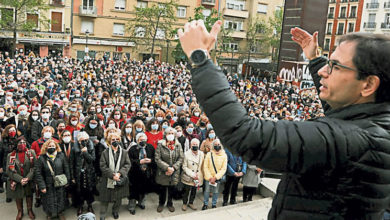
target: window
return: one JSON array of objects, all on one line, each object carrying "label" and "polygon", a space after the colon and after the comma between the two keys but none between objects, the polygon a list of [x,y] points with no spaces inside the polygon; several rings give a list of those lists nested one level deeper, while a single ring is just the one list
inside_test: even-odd
[{"label": "window", "polygon": [[330,45],[330,39],[325,39],[325,44],[324,49],[328,51],[329,51]]},{"label": "window", "polygon": [[340,15],[339,18],[345,18],[346,16],[346,7],[341,7]]},{"label": "window", "polygon": [[158,28],[156,34],[156,38],[159,39],[164,39],[165,37],[165,30],[163,29]]},{"label": "window", "polygon": [[1,19],[4,23],[5,22],[3,27],[6,27],[7,28],[11,26],[13,22],[14,18],[14,14],[13,9],[3,8],[1,8]]},{"label": "window", "polygon": [[116,35],[123,36],[124,34],[125,25],[123,24],[115,24],[114,22],[113,31],[113,35]]},{"label": "window", "polygon": [[368,22],[370,23],[374,23],[376,19],[376,14],[374,13],[370,13],[372,14],[369,14]]},{"label": "window", "polygon": [[355,18],[356,16],[356,14],[357,6],[352,6],[351,9],[350,16],[351,18]]},{"label": "window", "polygon": [[147,8],[147,2],[143,1],[137,1],[137,6],[135,7],[140,8]]},{"label": "window", "polygon": [[340,35],[344,34],[344,23],[339,23],[338,26],[338,30],[337,34]]},{"label": "window", "polygon": [[62,12],[51,12],[51,31],[54,32],[62,32]]},{"label": "window", "polygon": [[268,9],[268,5],[264,4],[260,4],[262,3],[258,4],[258,8],[257,12],[259,13],[263,13],[266,14]]},{"label": "window", "polygon": [[81,33],[86,33],[88,30],[88,33],[93,33],[94,29],[94,23],[93,21],[83,20],[81,23]]},{"label": "window", "polygon": [[386,13],[385,17],[385,21],[383,22],[387,25],[390,25],[390,13]]},{"label": "window", "polygon": [[209,17],[211,14],[211,9],[205,9],[207,8],[203,9],[203,11],[202,12],[205,17]]},{"label": "window", "polygon": [[135,32],[136,37],[145,37],[145,28],[143,27],[136,27]]},{"label": "window", "polygon": [[94,0],[83,0],[83,8],[86,9],[93,8],[94,4]]},{"label": "window", "polygon": [[224,49],[228,51],[232,51],[237,52],[238,50],[238,43],[227,43],[223,44]]},{"label": "window", "polygon": [[355,24],[353,23],[349,23],[348,26],[348,33],[353,32],[354,32],[354,30]]},{"label": "window", "polygon": [[185,18],[186,16],[186,7],[182,7],[180,5],[177,9],[177,17]]},{"label": "window", "polygon": [[328,23],[327,28],[327,33],[325,34],[332,34],[333,23]]},{"label": "window", "polygon": [[332,8],[329,8],[328,18],[333,18],[334,16],[334,7],[330,7]]},{"label": "window", "polygon": [[245,10],[245,1],[231,0],[227,0],[226,5],[226,6],[228,9],[237,10]]},{"label": "window", "polygon": [[237,31],[241,31],[243,28],[243,22],[239,21],[233,21],[225,20],[224,28],[227,29],[231,29]]},{"label": "window", "polygon": [[126,4],[126,0],[115,0],[115,9],[118,10],[125,10]]},{"label": "window", "polygon": [[33,25],[33,29],[37,29],[38,27],[38,14],[27,13],[27,22],[32,25]]}]

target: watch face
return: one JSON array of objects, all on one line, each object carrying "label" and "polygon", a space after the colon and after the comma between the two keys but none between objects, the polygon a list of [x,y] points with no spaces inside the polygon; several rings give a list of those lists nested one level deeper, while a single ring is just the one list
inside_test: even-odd
[{"label": "watch face", "polygon": [[194,64],[196,64],[200,63],[204,61],[206,57],[204,52],[201,50],[197,50],[193,52],[191,56],[191,59]]}]

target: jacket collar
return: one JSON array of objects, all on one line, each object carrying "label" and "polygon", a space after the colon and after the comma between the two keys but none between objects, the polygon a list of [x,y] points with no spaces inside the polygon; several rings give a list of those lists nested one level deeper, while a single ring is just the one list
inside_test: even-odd
[{"label": "jacket collar", "polygon": [[[331,110],[326,113],[327,117],[332,118],[347,120],[358,119],[362,119],[382,115],[382,120],[390,122],[390,103],[388,102],[386,103],[368,103],[358,104],[347,106],[343,108]],[[388,116],[383,116],[386,115]]]}]

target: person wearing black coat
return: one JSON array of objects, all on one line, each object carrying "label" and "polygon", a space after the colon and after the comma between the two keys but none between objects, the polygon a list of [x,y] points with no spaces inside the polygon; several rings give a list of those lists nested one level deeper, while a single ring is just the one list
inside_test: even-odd
[{"label": "person wearing black coat", "polygon": [[129,172],[130,190],[128,209],[131,214],[135,214],[136,201],[138,201],[138,205],[141,209],[145,209],[145,195],[150,192],[154,191],[156,186],[154,181],[156,168],[155,157],[155,151],[154,147],[150,144],[146,144],[147,137],[145,133],[138,133],[136,139],[137,145],[132,146],[128,151],[129,158],[131,162],[131,168]]},{"label": "person wearing black coat", "polygon": [[[199,58],[197,67],[191,70],[193,91],[224,145],[234,154],[240,155],[249,164],[254,164],[263,169],[283,173],[267,219],[381,219],[390,202],[390,153],[389,149],[390,143],[390,63],[386,60],[390,55],[390,38],[383,35],[376,35],[364,33],[352,33],[341,37],[339,45],[329,59],[318,56],[318,32],[312,35],[299,28],[292,29],[293,40],[299,43],[310,61],[309,70],[323,104],[326,116],[303,122],[287,121],[276,122],[252,118],[234,95],[224,74],[211,61],[202,59],[200,48],[205,49],[210,48],[222,24],[219,20],[213,27],[210,34],[205,31],[201,22],[185,26],[185,33],[179,29],[180,42],[188,57]],[[192,37],[196,35],[196,42]]]},{"label": "person wearing black coat", "polygon": [[56,120],[51,119],[51,113],[50,108],[44,107],[41,110],[41,116],[39,120],[34,121],[31,131],[31,139],[34,141],[38,140],[41,136],[42,129],[46,126],[52,126],[50,127],[56,128],[56,124],[57,124]]},{"label": "person wearing black coat", "polygon": [[74,175],[75,175],[73,167],[74,162],[75,158],[75,144],[72,140],[72,136],[70,131],[66,130],[64,130],[59,138],[60,143],[59,144],[61,151],[65,156],[65,158],[70,168],[69,170],[70,172],[70,177],[71,181],[66,189],[66,195],[65,204],[67,208],[70,204],[68,198],[71,197],[72,201],[72,205],[77,208],[77,196],[75,192],[75,183],[76,183]]},{"label": "person wearing black coat", "polygon": [[74,182],[76,186],[76,195],[75,193],[78,208],[77,213],[77,217],[83,213],[83,208],[84,202],[87,202],[88,207],[87,211],[94,213],[92,206],[94,199],[93,193],[96,188],[96,176],[94,167],[95,155],[95,150],[92,142],[86,132],[80,132],[77,136],[77,142],[74,148],[73,154],[74,154],[72,163],[70,168],[73,170]]},{"label": "person wearing black coat", "polygon": [[92,142],[95,150],[95,158],[94,162],[95,170],[96,175],[100,177],[101,175],[99,160],[100,160],[101,154],[105,148],[101,143],[100,141],[104,138],[104,130],[100,123],[100,122],[99,118],[95,115],[91,115],[85,122],[85,126],[82,130],[86,132],[89,136],[89,138]]},{"label": "person wearing black coat", "polygon": [[[48,219],[58,216],[62,220],[66,219],[63,214],[65,208],[65,186],[55,187],[54,184],[54,176],[65,174],[68,184],[71,180],[69,166],[65,158],[65,154],[61,152],[59,145],[53,140],[48,140],[43,146],[41,151],[41,155],[38,159],[34,167],[35,171],[35,180],[41,193],[42,199],[42,205],[43,209],[46,214]],[[53,170],[53,173],[50,171]]]}]

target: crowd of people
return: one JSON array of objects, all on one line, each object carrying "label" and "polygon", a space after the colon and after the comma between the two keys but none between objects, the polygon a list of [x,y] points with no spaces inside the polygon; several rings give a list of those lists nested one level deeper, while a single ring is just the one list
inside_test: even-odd
[{"label": "crowd of people", "polygon": [[[100,202],[100,218],[105,219],[109,203],[113,203],[112,214],[116,220],[119,216],[118,212],[123,198],[129,198],[128,209],[132,215],[136,215],[136,208],[145,209],[145,195],[149,193],[159,193],[158,212],[162,212],[166,204],[169,212],[174,212],[173,199],[178,198],[183,200],[182,210],[198,210],[193,201],[199,189],[203,188],[204,200],[202,210],[208,209],[210,195],[212,199],[211,209],[217,206],[219,187],[223,186],[223,206],[237,203],[237,187],[241,178],[244,185],[243,202],[250,201],[259,182],[260,168],[246,163],[223,147],[192,91],[190,74],[184,64],[173,65],[157,62],[143,62],[132,60],[113,60],[107,59],[83,61],[56,56],[50,57],[18,56],[12,59],[4,52],[0,56],[0,122],[1,134],[0,163],[0,192],[6,191],[7,202],[16,201],[17,220],[23,217],[23,200],[26,200],[28,215],[32,220],[36,217],[33,211],[33,196],[36,208],[41,206],[49,219],[57,216],[64,220],[64,210],[72,205],[77,208],[78,216],[86,211],[93,213],[92,203],[96,200]],[[315,89],[301,89],[297,86],[285,81],[270,82],[257,78],[243,79],[237,74],[228,74],[227,78],[234,92],[251,117],[275,121],[282,120],[302,121],[324,115]]]}]

